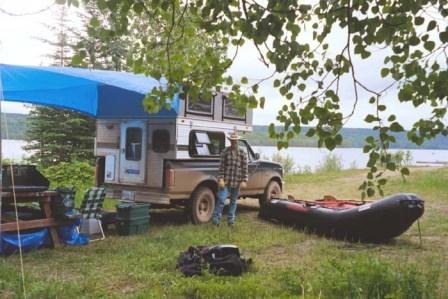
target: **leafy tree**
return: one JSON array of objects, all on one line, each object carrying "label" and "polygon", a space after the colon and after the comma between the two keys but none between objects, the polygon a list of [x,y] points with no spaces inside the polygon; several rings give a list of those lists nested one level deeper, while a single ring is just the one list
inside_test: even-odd
[{"label": "leafy tree", "polygon": [[[258,84],[248,84],[248,79],[243,77],[237,84],[225,73],[230,64],[226,59],[215,61],[214,49],[232,45],[236,52],[246,42],[252,42],[258,50],[260,58],[266,65],[274,68],[276,77],[272,84],[289,103],[278,112],[277,120],[284,125],[280,130],[271,125],[270,134],[277,142],[279,148],[287,147],[290,140],[302,132],[302,125],[314,125],[313,129],[307,131],[306,136],[317,136],[317,144],[332,149],[341,144],[343,139],[340,131],[347,119],[351,117],[361,101],[371,103],[376,113],[366,115],[365,121],[373,125],[378,135],[366,137],[364,151],[369,156],[367,180],[360,186],[363,196],[374,196],[376,188],[382,195],[382,187],[387,181],[380,176],[386,170],[394,171],[398,167],[387,150],[395,140],[391,133],[404,131],[403,126],[394,114],[388,111],[384,98],[385,92],[393,88],[399,89],[396,101],[412,103],[415,107],[430,106],[433,110],[430,118],[416,120],[407,137],[417,145],[440,134],[448,135],[448,130],[445,119],[447,113],[448,79],[447,63],[448,31],[446,20],[448,13],[448,0],[399,1],[387,0],[345,0],[335,1],[321,0],[309,5],[297,0],[269,0],[265,1],[247,0],[198,0],[194,1],[160,0],[97,0],[97,5],[103,11],[113,12],[107,29],[109,34],[126,36],[132,29],[129,14],[142,20],[155,19],[164,29],[157,40],[165,46],[155,61],[145,55],[149,45],[144,35],[140,36],[136,50],[138,59],[133,60],[135,71],[142,71],[155,77],[166,76],[169,84],[165,91],[153,90],[144,103],[150,111],[168,104],[167,99],[180,90],[178,83],[186,85],[189,93],[205,93],[228,86],[229,96],[241,109],[249,107],[264,106],[264,98],[257,95]],[[206,77],[192,75],[190,59],[178,60],[174,51],[179,52],[184,37],[198,36],[216,35],[221,37],[218,45],[206,44],[200,59],[195,62]],[[379,75],[384,78],[384,87],[369,86],[369,82],[363,82],[360,76],[359,62],[370,60],[379,50],[384,50],[384,61]],[[353,93],[353,111],[345,116],[341,109],[341,82],[347,80],[351,82]],[[187,25],[185,16],[189,16],[199,27],[192,32]],[[150,67],[156,62],[159,69],[157,73]],[[58,0],[63,2],[78,4],[77,0]],[[401,173],[408,176],[409,170],[403,166]],[[377,161],[381,161],[385,168],[377,168]],[[251,93],[244,92],[248,87]]]},{"label": "leafy tree", "polygon": [[126,36],[115,36],[108,34],[106,30],[97,30],[97,26],[107,26],[107,20],[111,14],[102,13],[94,3],[87,3],[81,12],[80,17],[83,27],[80,32],[74,32],[77,42],[73,49],[75,53],[71,59],[73,65],[81,67],[87,67],[96,69],[113,70],[121,71],[122,70],[128,70],[126,63],[127,58],[130,53],[130,39]]},{"label": "leafy tree", "polygon": [[[94,140],[95,124],[92,118],[67,110],[57,109],[46,107],[36,106],[33,107],[27,120],[27,128],[25,137],[29,144],[24,148],[33,152],[29,159],[33,162],[45,167],[62,162],[66,162],[70,161],[74,158],[80,160],[93,160],[93,145]],[[54,48],[54,52],[47,56],[52,59],[53,65],[60,66],[64,66],[68,65],[71,59],[70,54],[72,50],[72,46],[70,42],[70,34],[71,30],[67,25],[67,15],[65,7],[62,6],[58,12],[58,20],[56,25],[47,27],[56,35],[56,40],[40,39],[50,45]]]}]

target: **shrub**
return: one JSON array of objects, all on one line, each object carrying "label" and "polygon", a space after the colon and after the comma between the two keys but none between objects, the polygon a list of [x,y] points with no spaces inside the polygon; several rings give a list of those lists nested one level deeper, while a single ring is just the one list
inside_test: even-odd
[{"label": "shrub", "polygon": [[316,171],[319,172],[333,172],[340,171],[342,168],[342,159],[338,156],[336,154],[332,154],[330,153],[324,157],[324,160],[317,166]]},{"label": "shrub", "polygon": [[87,162],[75,161],[70,162],[62,162],[56,165],[45,168],[40,170],[43,174],[45,176],[49,179],[51,188],[55,188],[59,186],[71,187],[75,187],[76,191],[76,201],[78,204],[82,200],[83,194],[85,189],[94,185],[94,167]]},{"label": "shrub", "polygon": [[400,150],[392,154],[392,161],[395,162],[398,167],[408,167],[411,163],[413,159],[411,152],[408,150],[406,151]]},{"label": "shrub", "polygon": [[272,161],[279,163],[283,166],[283,170],[285,175],[292,174],[294,170],[294,160],[292,156],[288,154],[286,157],[284,157],[278,152],[272,155]]}]

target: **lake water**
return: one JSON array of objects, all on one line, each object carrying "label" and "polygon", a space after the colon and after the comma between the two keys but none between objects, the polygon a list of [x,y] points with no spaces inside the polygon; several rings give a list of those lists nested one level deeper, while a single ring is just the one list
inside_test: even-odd
[{"label": "lake water", "polygon": [[[287,157],[288,155],[293,158],[297,170],[303,170],[309,168],[313,171],[322,164],[325,159],[329,154],[336,155],[342,163],[342,167],[345,169],[350,168],[365,168],[368,160],[368,155],[364,154],[362,148],[340,148],[336,149],[331,152],[326,149],[296,147],[292,147],[278,151],[276,147],[268,146],[253,146],[254,150],[259,153],[263,157],[271,158],[274,154],[279,152],[283,157]],[[412,156],[411,165],[428,165],[433,166],[440,165],[441,167],[443,161],[448,166],[448,150],[435,150],[413,149],[405,149],[401,151],[409,151]],[[389,151],[392,153],[399,151],[399,149],[394,149]]]},{"label": "lake water", "polygon": [[[336,149],[332,152],[325,149],[296,147],[281,150],[280,154],[285,157],[289,155],[293,158],[297,169],[301,169],[310,168],[314,170],[324,161],[326,156],[330,154],[336,155],[341,160],[343,168],[364,168],[369,157],[363,153],[361,148],[342,148]],[[448,150],[433,150],[411,149],[403,151],[410,151],[412,158],[411,165],[441,165],[441,162],[448,163]],[[27,144],[22,140],[2,140],[2,158],[6,158],[16,160],[20,160],[30,155],[22,147]],[[279,151],[275,147],[269,146],[253,146],[254,150],[260,153],[261,157],[270,158]],[[399,150],[391,150],[391,152],[395,152]]]}]

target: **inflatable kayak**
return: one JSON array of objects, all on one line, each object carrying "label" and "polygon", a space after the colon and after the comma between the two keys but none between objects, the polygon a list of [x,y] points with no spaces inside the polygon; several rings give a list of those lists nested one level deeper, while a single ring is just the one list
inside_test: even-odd
[{"label": "inflatable kayak", "polygon": [[357,201],[341,200],[328,196],[316,201],[309,201],[278,199],[273,199],[261,207],[258,217],[269,220],[275,220],[314,232],[318,234],[348,240],[368,242],[383,242],[400,235],[408,229],[424,212],[424,201],[415,194],[403,193],[390,196],[374,202],[365,203]]}]

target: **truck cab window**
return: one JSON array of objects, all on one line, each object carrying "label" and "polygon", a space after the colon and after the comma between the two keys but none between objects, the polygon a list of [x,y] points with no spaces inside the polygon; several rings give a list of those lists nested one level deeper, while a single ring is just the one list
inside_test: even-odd
[{"label": "truck cab window", "polygon": [[191,157],[198,156],[204,157],[211,156],[219,156],[220,152],[224,149],[225,145],[225,137],[224,133],[220,132],[195,131],[194,131],[191,131],[189,138],[189,153]]},{"label": "truck cab window", "polygon": [[252,161],[256,160],[256,159],[250,148],[248,146],[246,141],[244,140],[239,140],[238,143],[239,148],[243,150],[247,155],[248,161]]},{"label": "truck cab window", "polygon": [[141,160],[142,152],[142,128],[130,127],[126,129],[126,146],[125,151],[126,155],[125,156],[126,160],[131,161],[139,161]]}]

